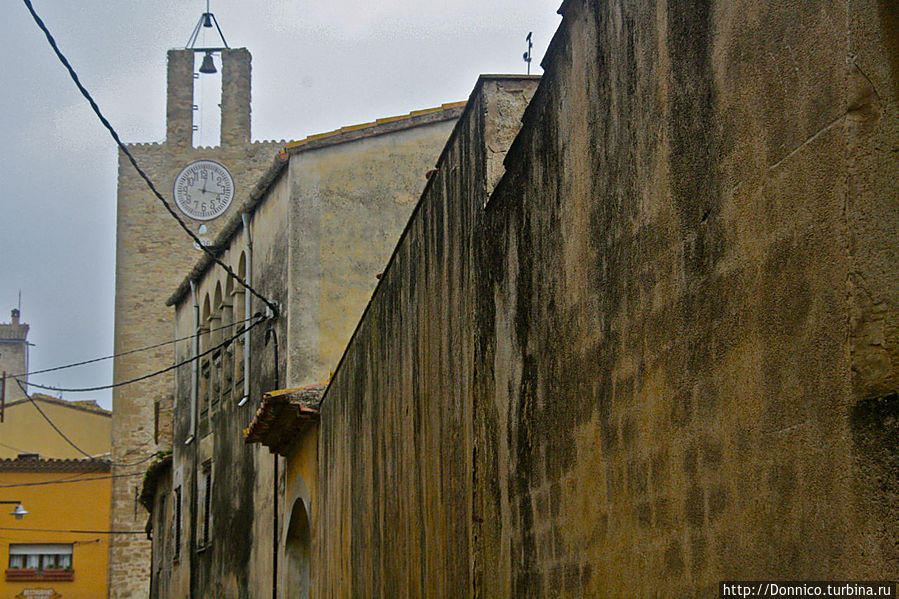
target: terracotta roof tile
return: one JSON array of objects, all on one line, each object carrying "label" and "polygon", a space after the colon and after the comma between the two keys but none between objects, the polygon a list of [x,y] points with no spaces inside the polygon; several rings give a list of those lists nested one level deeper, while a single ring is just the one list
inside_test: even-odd
[{"label": "terracotta roof tile", "polygon": [[32,457],[20,457],[0,460],[0,472],[22,472],[26,473],[43,472],[77,472],[81,473],[110,472],[110,463],[101,459],[44,459]]},{"label": "terracotta roof tile", "polygon": [[[293,153],[304,149],[308,146],[318,147],[320,142],[326,140],[330,143],[339,143],[388,132],[393,131],[393,127],[385,127],[386,125],[401,124],[409,121],[410,127],[418,124],[422,117],[433,116],[435,120],[445,120],[458,117],[465,105],[465,101],[451,103],[446,103],[438,107],[416,110],[404,115],[379,118],[372,122],[347,126],[331,131],[308,136],[302,140],[289,143],[284,146],[284,153]],[[346,139],[342,138],[348,134],[353,134]]]},{"label": "terracotta roof tile", "polygon": [[244,431],[247,443],[259,442],[268,447],[272,453],[277,453],[283,456],[287,454],[291,445],[311,423],[318,420],[321,398],[327,386],[323,384],[296,389],[274,391],[266,394],[249,428]]}]

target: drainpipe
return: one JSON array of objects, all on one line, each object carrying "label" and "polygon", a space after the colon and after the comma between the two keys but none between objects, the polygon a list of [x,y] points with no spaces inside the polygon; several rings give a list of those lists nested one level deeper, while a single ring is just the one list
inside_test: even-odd
[{"label": "drainpipe", "polygon": [[[244,231],[247,240],[246,265],[245,279],[248,284],[252,285],[253,246],[250,226],[250,214],[244,212],[241,215]],[[238,404],[240,406],[244,405],[248,400],[250,393],[250,340],[249,331],[244,331],[244,350],[243,354],[244,364],[244,369],[243,396]],[[252,316],[251,301],[250,293],[245,292],[244,312],[245,328]]]}]

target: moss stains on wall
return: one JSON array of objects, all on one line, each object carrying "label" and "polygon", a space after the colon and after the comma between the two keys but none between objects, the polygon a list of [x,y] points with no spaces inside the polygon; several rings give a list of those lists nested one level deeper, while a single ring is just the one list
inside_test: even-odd
[{"label": "moss stains on wall", "polygon": [[[483,152],[493,120],[490,97],[508,93],[501,82],[479,83],[323,400],[315,558],[322,568],[313,585],[322,596],[714,596],[722,579],[888,579],[895,571],[895,429],[896,334],[899,311],[896,192],[885,180],[899,171],[899,116],[882,43],[891,38],[877,3],[679,2],[635,3],[570,0],[562,5],[564,19],[544,62],[545,73],[505,159],[506,173],[488,196]],[[852,82],[855,68],[866,74],[873,93]]]}]

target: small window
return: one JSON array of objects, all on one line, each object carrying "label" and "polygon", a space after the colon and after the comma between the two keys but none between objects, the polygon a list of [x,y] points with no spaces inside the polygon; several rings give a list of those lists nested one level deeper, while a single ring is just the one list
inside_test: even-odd
[{"label": "small window", "polygon": [[198,551],[204,548],[210,543],[211,521],[212,472],[212,465],[210,460],[203,464],[201,473],[198,482],[198,487],[199,504],[201,512],[198,524],[197,536],[198,540]]},{"label": "small window", "polygon": [[6,572],[6,581],[57,581],[74,580],[73,559],[73,544],[9,544],[9,566]]}]

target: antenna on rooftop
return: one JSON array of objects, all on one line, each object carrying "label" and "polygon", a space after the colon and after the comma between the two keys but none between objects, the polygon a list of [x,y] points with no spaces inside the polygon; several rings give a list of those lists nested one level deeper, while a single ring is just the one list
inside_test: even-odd
[{"label": "antenna on rooftop", "polygon": [[527,64],[527,74],[530,75],[530,69],[532,58],[531,54],[532,48],[532,32],[529,32],[525,39],[527,40],[528,46],[527,51],[523,55],[523,59]]}]

